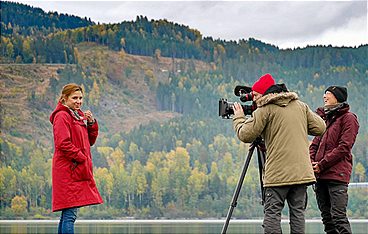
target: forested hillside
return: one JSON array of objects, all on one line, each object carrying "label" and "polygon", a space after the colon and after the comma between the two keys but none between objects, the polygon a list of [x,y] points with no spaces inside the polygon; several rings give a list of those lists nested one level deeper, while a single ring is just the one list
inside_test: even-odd
[{"label": "forested hillside", "polygon": [[79,17],[71,15],[65,14],[58,14],[57,12],[53,12],[45,13],[42,9],[22,4],[18,4],[13,2],[2,1],[0,4],[1,14],[1,33],[9,35],[13,34],[30,35],[34,35],[38,33],[46,35],[52,32],[60,31],[62,30],[88,26],[95,24],[89,19],[85,18],[83,19]]},{"label": "forested hillside", "polygon": [[[236,41],[215,40],[202,37],[200,31],[165,20],[149,20],[143,16],[137,16],[136,21],[97,25],[89,20],[56,13],[45,13],[40,9],[14,3],[1,1],[0,86],[0,122],[1,126],[0,151],[0,218],[31,218],[40,219],[59,216],[51,213],[51,163],[53,151],[52,130],[48,117],[54,108],[62,86],[70,82],[82,84],[85,90],[84,109],[91,109],[100,123],[100,135],[92,150],[95,178],[105,203],[99,206],[82,208],[78,216],[85,218],[120,218],[131,216],[138,218],[219,218],[225,216],[244,161],[247,154],[248,145],[240,143],[232,129],[232,121],[221,119],[218,115],[218,100],[223,97],[233,101],[239,101],[233,94],[234,87],[239,84],[250,85],[264,73],[271,73],[279,84],[285,82],[289,89],[297,92],[300,98],[314,109],[323,104],[322,97],[325,89],[332,84],[348,86],[348,101],[353,112],[357,113],[361,128],[353,150],[354,160],[352,182],[362,182],[367,180],[368,170],[368,121],[366,95],[368,88],[368,45],[352,48],[317,46],[281,51],[277,46],[266,44],[253,38]],[[260,200],[258,168],[254,158],[246,177],[234,218],[258,218],[263,216]],[[349,217],[368,219],[367,189],[352,188],[349,192]],[[307,218],[319,217],[314,196],[310,191]],[[26,12],[23,16],[15,17],[14,12]],[[51,25],[42,22],[45,18],[50,19]],[[34,19],[33,24],[25,24],[29,19]]]}]

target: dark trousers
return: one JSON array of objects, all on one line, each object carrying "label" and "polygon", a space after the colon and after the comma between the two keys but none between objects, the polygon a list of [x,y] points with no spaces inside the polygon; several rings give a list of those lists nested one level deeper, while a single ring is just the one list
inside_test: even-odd
[{"label": "dark trousers", "polygon": [[348,201],[348,184],[339,184],[331,182],[325,181],[317,181],[315,188],[315,190],[318,206],[321,212],[322,220],[324,227],[325,232],[330,234],[337,233],[352,233],[351,229],[350,224],[347,217],[346,212]]},{"label": "dark trousers", "polygon": [[307,185],[303,184],[301,185],[295,185],[275,187],[266,187],[265,190],[264,218],[263,225],[264,229],[264,233],[282,233],[281,224],[281,214],[283,207],[284,209],[285,200],[287,200],[289,208],[290,220],[290,233],[305,233],[305,210],[307,202]]}]

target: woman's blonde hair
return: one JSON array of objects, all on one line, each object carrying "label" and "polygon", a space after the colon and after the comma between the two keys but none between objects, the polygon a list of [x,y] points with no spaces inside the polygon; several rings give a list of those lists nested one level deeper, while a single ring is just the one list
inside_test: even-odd
[{"label": "woman's blonde hair", "polygon": [[77,91],[81,91],[83,95],[83,90],[81,86],[77,84],[73,83],[70,83],[66,85],[62,88],[61,95],[59,99],[59,102],[64,103],[67,98],[73,93]]}]

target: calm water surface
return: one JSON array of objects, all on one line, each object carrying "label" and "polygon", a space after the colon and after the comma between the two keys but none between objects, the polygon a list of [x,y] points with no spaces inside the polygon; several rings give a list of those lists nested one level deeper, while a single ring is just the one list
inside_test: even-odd
[{"label": "calm water surface", "polygon": [[[224,221],[220,220],[156,220],[152,221],[148,220],[77,220],[75,228],[75,233],[94,233],[98,234],[111,233],[168,234],[204,234],[221,233]],[[23,233],[57,233],[58,220],[53,220],[42,221],[34,220],[22,220],[24,221],[14,220],[9,221],[5,220],[0,220],[0,233],[18,234]],[[227,232],[228,234],[247,233],[263,233],[263,230],[261,226],[262,222],[261,220],[231,220]],[[353,233],[358,234],[367,233],[368,227],[368,220],[351,220],[352,229]],[[308,220],[306,223],[306,233],[324,233],[322,223],[318,220]],[[284,233],[289,233],[289,227],[287,219],[282,221],[282,226]]]}]

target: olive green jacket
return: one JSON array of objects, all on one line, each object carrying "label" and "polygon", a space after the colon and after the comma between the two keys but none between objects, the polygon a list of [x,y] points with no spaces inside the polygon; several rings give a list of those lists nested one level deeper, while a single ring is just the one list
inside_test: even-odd
[{"label": "olive green jacket", "polygon": [[246,118],[243,113],[238,114],[233,116],[233,127],[238,137],[242,142],[251,143],[259,136],[263,137],[266,147],[266,158],[263,176],[264,187],[281,186],[299,184],[309,184],[316,181],[310,160],[308,135],[316,136],[323,134],[326,128],[325,122],[304,103],[298,100],[298,95],[293,92],[284,92],[280,93],[273,93],[265,95],[256,101],[257,105],[257,109],[252,113],[252,117]]}]

